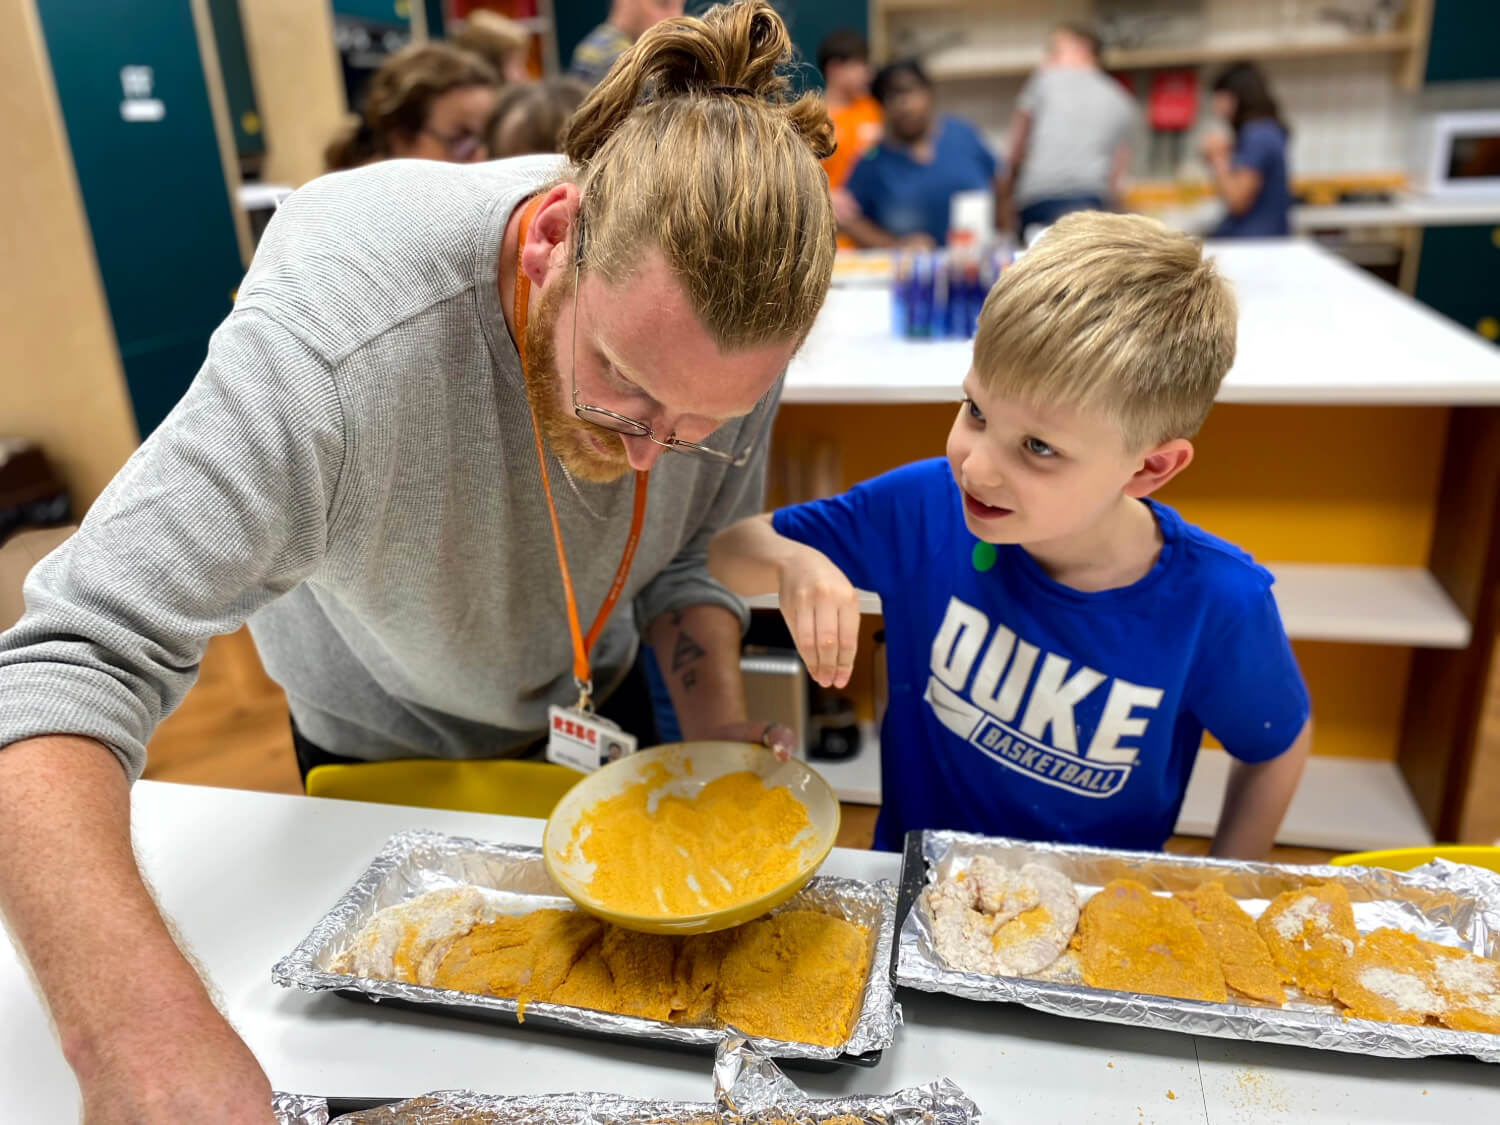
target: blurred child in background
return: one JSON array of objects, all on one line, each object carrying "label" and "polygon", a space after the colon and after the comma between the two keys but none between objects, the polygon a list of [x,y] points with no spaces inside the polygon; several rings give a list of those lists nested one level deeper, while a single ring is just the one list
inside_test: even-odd
[{"label": "blurred child in background", "polygon": [[454,45],[478,55],[489,63],[503,84],[526,82],[532,77],[529,68],[531,36],[523,25],[496,12],[486,9],[477,9],[468,16],[462,27],[451,39]]},{"label": "blurred child in background", "polygon": [[1287,158],[1288,130],[1262,71],[1252,62],[1239,62],[1228,67],[1213,84],[1212,102],[1215,114],[1233,129],[1233,140],[1218,130],[1204,136],[1201,150],[1217,191],[1229,213],[1214,233],[1216,237],[1274,237],[1290,235],[1291,194]]},{"label": "blurred child in background", "polygon": [[560,77],[508,86],[500,95],[490,136],[491,155],[495,158],[559,152],[562,130],[568,119],[588,95],[590,89],[576,78]]},{"label": "blurred child in background", "polygon": [[343,170],[391,158],[420,158],[461,163],[489,160],[488,128],[496,106],[499,78],[481,57],[447,43],[432,42],[412,45],[389,57],[370,80],[359,119],[350,125],[325,149],[325,163],[329,171]]},{"label": "blurred child in background", "polygon": [[1130,164],[1129,138],[1139,115],[1134,101],[1100,66],[1100,40],[1089,28],[1068,23],[1053,30],[1043,65],[1029,77],[1021,92],[1009,148],[1012,196],[1019,213],[1019,232],[1035,225],[1049,225],[1066,213],[1078,210],[1099,210],[1118,207],[1121,182]]},{"label": "blurred child in background", "polygon": [[615,62],[643,33],[662,20],[683,15],[685,0],[612,0],[608,18],[578,43],[572,56],[569,73],[592,87],[603,79]]}]

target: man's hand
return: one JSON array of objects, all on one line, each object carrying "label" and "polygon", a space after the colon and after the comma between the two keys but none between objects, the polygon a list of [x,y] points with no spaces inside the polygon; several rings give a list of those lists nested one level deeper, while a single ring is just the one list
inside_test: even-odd
[{"label": "man's hand", "polygon": [[749,742],[764,746],[772,752],[779,761],[786,761],[794,754],[798,737],[793,729],[783,724],[753,720],[742,722],[730,723],[708,733],[707,738],[714,740]]},{"label": "man's hand", "polygon": [[113,753],[99,743],[72,735],[29,739],[0,749],[0,911],[45,997],[64,1055],[77,1076],[87,1125],[165,1125],[170,1122],[205,1121],[271,1125],[270,1086],[254,1057],[216,1008],[206,986],[174,940],[136,866],[129,834],[129,783]]}]

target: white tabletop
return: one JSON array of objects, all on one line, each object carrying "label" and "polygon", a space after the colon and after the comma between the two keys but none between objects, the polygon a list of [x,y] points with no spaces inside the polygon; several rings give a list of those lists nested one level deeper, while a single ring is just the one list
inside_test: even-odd
[{"label": "white tabletop", "polygon": [[[643,1096],[707,1099],[712,1091],[707,1057],[617,1046],[518,1028],[502,1028],[283,990],[270,982],[270,969],[350,885],[393,832],[417,827],[489,839],[538,844],[543,822],[143,782],[135,787],[134,808],[139,853],[165,907],[222,992],[230,1015],[280,1090],[326,1095],[388,1097],[459,1087],[512,1094],[594,1089]],[[793,1077],[814,1094],[884,1092],[946,1076],[956,1080],[993,1121],[1214,1123],[1265,1121],[1472,1122],[1500,1120],[1500,1067],[1462,1060],[1391,1060],[1209,1039],[1058,1018],[1018,1008],[903,991],[906,1024],[878,1067]],[[0,1120],[30,1123],[77,1120],[77,1090],[9,944],[0,943]],[[894,855],[837,850],[825,870],[859,878],[895,878],[899,863]]]},{"label": "white tabletop", "polygon": [[[1500,404],[1500,349],[1311,242],[1293,239],[1209,243],[1210,251],[1235,287],[1240,306],[1238,355],[1218,397],[1222,402],[1333,404]],[[879,285],[835,285],[805,345],[787,373],[785,403],[955,402],[972,358],[969,340],[918,341],[892,338],[889,289]]]}]

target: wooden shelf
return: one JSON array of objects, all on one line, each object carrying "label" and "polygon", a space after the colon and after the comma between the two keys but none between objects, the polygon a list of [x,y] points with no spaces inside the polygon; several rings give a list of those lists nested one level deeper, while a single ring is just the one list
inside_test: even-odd
[{"label": "wooden shelf", "polygon": [[[1130,70],[1227,62],[1242,58],[1267,59],[1311,58],[1357,54],[1399,53],[1416,48],[1414,37],[1406,31],[1337,38],[1242,40],[1220,43],[1211,42],[1106,50],[1102,62],[1110,70]],[[1041,51],[985,59],[977,50],[943,52],[929,60],[927,70],[935,80],[957,80],[994,77],[1015,77],[1030,73],[1041,62]],[[956,60],[945,61],[944,54]]]},{"label": "wooden shelf", "polygon": [[[1428,570],[1417,567],[1292,563],[1266,564],[1277,577],[1275,591],[1287,632],[1293,639],[1433,648],[1463,648],[1469,643],[1471,625]],[[883,612],[878,594],[860,591],[861,613],[876,614]],[[777,609],[780,603],[773,593],[745,599],[752,609]]]},{"label": "wooden shelf", "polygon": [[976,0],[875,0],[875,6],[887,12],[946,10],[960,10],[976,6]]},{"label": "wooden shelf", "polygon": [[1306,58],[1338,55],[1392,53],[1411,49],[1414,44],[1411,36],[1406,31],[1341,38],[1292,40],[1237,41],[1229,43],[1204,43],[1105,51],[1104,64],[1110,69],[1137,69],[1232,61],[1243,58]]},{"label": "wooden shelf", "polygon": [[[1395,762],[1315,755],[1311,757],[1276,839],[1276,844],[1352,851],[1431,844],[1435,840]],[[1232,760],[1222,750],[1200,750],[1175,830],[1179,835],[1212,836],[1216,827]]]},{"label": "wooden shelf", "polygon": [[[1431,844],[1434,839],[1395,762],[1314,755],[1311,759],[1275,841],[1280,845],[1324,848],[1348,851]],[[1231,764],[1229,756],[1220,749],[1200,751],[1175,830],[1180,835],[1211,837],[1215,831]],[[854,758],[841,762],[812,761],[808,764],[826,779],[842,802],[878,806],[882,800],[879,731],[870,721],[861,724],[862,749]]]},{"label": "wooden shelf", "polygon": [[1274,589],[1289,635],[1295,639],[1456,649],[1468,646],[1472,626],[1428,569],[1417,567],[1291,563],[1266,565],[1278,578]]}]

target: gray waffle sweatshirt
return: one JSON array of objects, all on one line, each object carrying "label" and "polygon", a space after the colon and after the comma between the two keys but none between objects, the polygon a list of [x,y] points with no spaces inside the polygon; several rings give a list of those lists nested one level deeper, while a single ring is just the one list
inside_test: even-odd
[{"label": "gray waffle sweatshirt", "polygon": [[[268,671],[283,686],[304,735],[331,752],[363,758],[496,756],[516,750],[544,730],[548,703],[572,701],[571,647],[518,357],[504,323],[497,286],[498,255],[506,222],[516,204],[561,173],[559,158],[533,157],[474,166],[399,160],[320,179],[295,192],[269,226],[231,314],[212,337],[205,363],[183,400],[126,464],[69,542],[38,565],[25,584],[26,615],[0,638],[0,746],[49,732],[93,736],[113,748],[133,778],[143,769],[146,740],[192,685],[207,641],[248,621]],[[743,605],[705,572],[707,544],[716,529],[760,509],[765,449],[739,471],[668,453],[652,471],[645,527],[628,585],[593,654],[596,695],[608,694],[634,660],[641,626],[666,611],[707,602],[744,614]],[[607,487],[579,483],[586,506],[553,464],[551,476],[585,628],[604,599],[630,524],[633,475]]]}]

